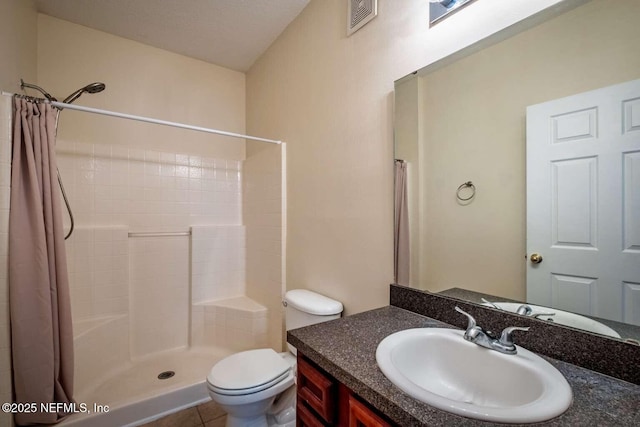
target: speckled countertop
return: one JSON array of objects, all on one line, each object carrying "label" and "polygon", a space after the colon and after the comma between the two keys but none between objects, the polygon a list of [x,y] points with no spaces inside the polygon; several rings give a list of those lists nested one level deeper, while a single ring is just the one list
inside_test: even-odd
[{"label": "speckled countertop", "polygon": [[[388,335],[401,330],[420,327],[451,327],[445,323],[392,306],[382,308],[315,325],[288,331],[287,340],[306,356],[400,426],[489,426],[498,424],[461,417],[426,405],[408,396],[394,386],[378,369],[375,358],[375,351],[380,341]],[[565,413],[549,421],[535,424],[547,426],[640,426],[640,386],[610,377],[560,361],[544,357],[566,377],[573,390],[574,401]]]}]

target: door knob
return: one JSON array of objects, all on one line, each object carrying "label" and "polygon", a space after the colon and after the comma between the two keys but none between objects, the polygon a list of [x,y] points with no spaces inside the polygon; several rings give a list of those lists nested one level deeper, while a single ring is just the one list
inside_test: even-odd
[{"label": "door knob", "polygon": [[543,260],[543,256],[537,253],[533,253],[532,255],[531,253],[530,259],[531,263],[536,264],[538,264],[542,262]]}]

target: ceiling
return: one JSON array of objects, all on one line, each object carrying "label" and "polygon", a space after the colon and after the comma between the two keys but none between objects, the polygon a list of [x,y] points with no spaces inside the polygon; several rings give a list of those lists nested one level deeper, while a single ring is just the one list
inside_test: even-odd
[{"label": "ceiling", "polygon": [[311,0],[119,0],[36,0],[38,12],[88,27],[235,70],[245,72],[275,40],[286,27],[304,8]]}]

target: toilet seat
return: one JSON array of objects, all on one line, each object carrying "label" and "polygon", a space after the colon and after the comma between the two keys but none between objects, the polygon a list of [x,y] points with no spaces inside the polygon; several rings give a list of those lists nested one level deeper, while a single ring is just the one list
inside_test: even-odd
[{"label": "toilet seat", "polygon": [[212,391],[219,394],[231,396],[252,394],[269,388],[278,383],[282,381],[288,376],[290,372],[286,370],[283,374],[268,382],[254,387],[245,388],[241,389],[227,389],[218,387],[208,382],[208,388]]},{"label": "toilet seat", "polygon": [[267,389],[285,380],[291,373],[291,365],[282,357],[271,348],[251,350],[230,355],[214,365],[207,377],[207,383],[209,390],[221,395],[232,396],[238,396],[257,393]]},{"label": "toilet seat", "polygon": [[211,384],[207,383],[208,390],[213,400],[222,405],[241,405],[252,404],[261,400],[273,398],[283,392],[290,387],[295,386],[293,372],[290,370],[284,379],[268,388],[249,394],[245,394],[231,395],[218,393],[211,389]]}]

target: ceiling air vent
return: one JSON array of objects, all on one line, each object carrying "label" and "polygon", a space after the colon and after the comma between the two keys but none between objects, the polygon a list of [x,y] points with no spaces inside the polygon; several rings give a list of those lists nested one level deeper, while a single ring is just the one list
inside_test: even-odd
[{"label": "ceiling air vent", "polygon": [[348,5],[348,11],[347,34],[351,35],[377,16],[377,0],[349,0]]}]

